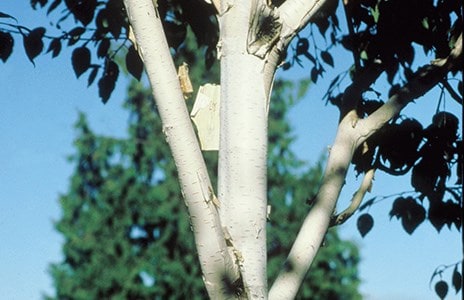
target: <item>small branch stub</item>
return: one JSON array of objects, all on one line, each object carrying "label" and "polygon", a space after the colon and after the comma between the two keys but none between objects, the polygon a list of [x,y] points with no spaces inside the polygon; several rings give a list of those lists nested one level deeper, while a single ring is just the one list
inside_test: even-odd
[{"label": "small branch stub", "polygon": [[272,8],[265,4],[263,4],[257,9],[251,17],[249,30],[248,34],[247,49],[250,54],[253,54],[263,59],[266,55],[278,41],[282,28],[282,23],[280,19],[278,10],[276,7]]}]

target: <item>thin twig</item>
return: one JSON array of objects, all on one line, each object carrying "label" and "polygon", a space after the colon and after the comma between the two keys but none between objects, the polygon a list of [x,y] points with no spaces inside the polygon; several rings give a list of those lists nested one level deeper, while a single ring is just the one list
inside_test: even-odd
[{"label": "thin twig", "polygon": [[446,79],[445,79],[441,81],[441,83],[448,92],[453,99],[457,102],[462,105],[463,103],[462,97],[455,91]]}]

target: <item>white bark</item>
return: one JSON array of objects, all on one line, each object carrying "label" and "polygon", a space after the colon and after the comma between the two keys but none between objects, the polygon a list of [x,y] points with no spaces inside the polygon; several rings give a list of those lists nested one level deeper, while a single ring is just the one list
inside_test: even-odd
[{"label": "white bark", "polygon": [[212,200],[214,196],[213,191],[207,171],[189,116],[176,72],[163,30],[161,22],[151,0],[124,0],[131,26],[134,31],[138,46],[152,87],[153,93],[163,125],[163,129],[172,152],[177,168],[181,187],[188,209],[200,262],[207,290],[211,299],[217,299],[222,297],[222,280],[226,271],[225,266],[231,266],[232,262],[227,254],[226,246],[217,212]]},{"label": "white bark", "polygon": [[355,129],[351,124],[351,114],[348,114],[340,123],[333,147],[331,149],[323,181],[313,206],[305,220],[299,232],[286,261],[283,269],[272,286],[269,295],[269,299],[293,299],[295,296],[325,236],[332,215],[342,187],[344,183],[348,167],[351,161],[352,156],[354,149],[354,141]]},{"label": "white bark", "polygon": [[221,1],[223,5],[222,9],[225,13],[220,17],[221,89],[221,121],[219,163],[219,178],[218,195],[221,205],[220,210],[221,222],[231,236],[231,251],[235,254],[243,280],[246,295],[250,299],[265,299],[267,295],[266,262],[266,223],[267,201],[266,193],[267,137],[267,93],[264,88],[264,60],[252,55],[247,52],[247,38],[251,13],[254,8],[253,1],[236,1],[231,4],[226,1]]},{"label": "white bark", "polygon": [[310,19],[321,7],[324,3],[331,1],[339,1],[337,0],[286,0],[279,8],[280,17],[283,22],[282,36],[285,40],[287,44],[291,38],[304,27],[308,23]]}]

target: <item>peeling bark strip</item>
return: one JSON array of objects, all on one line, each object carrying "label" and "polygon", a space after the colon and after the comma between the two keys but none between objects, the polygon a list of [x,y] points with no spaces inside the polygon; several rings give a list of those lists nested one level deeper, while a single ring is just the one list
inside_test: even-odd
[{"label": "peeling bark strip", "polygon": [[282,23],[279,16],[279,12],[277,8],[271,8],[265,4],[263,4],[251,14],[250,27],[248,34],[248,38],[247,47],[248,53],[253,54],[261,58],[264,58],[271,48],[278,42],[282,28]]}]

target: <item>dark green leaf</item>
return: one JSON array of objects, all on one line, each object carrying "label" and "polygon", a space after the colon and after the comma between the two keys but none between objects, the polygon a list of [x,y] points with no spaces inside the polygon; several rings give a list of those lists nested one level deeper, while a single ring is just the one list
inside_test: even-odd
[{"label": "dark green leaf", "polygon": [[173,22],[165,21],[167,22],[163,22],[163,27],[166,33],[166,36],[168,43],[169,46],[175,49],[177,49],[184,41],[185,40],[187,31],[186,24],[177,24]]},{"label": "dark green leaf", "polygon": [[446,296],[448,292],[448,285],[445,281],[441,280],[442,281],[438,281],[435,285],[435,291],[440,298],[440,299],[444,299]]},{"label": "dark green leaf", "polygon": [[61,4],[62,0],[56,0],[52,2],[49,7],[47,11],[47,15],[51,13],[54,10]]},{"label": "dark green leaf", "polygon": [[406,62],[410,67],[414,59],[414,55],[415,55],[414,49],[411,44],[407,44],[409,45],[406,45],[399,50],[397,54],[401,62]]},{"label": "dark green leaf", "polygon": [[304,53],[304,56],[309,60],[315,65],[317,64],[315,63],[317,63],[315,58],[308,52]]},{"label": "dark green leaf", "polygon": [[322,59],[324,62],[332,67],[334,67],[334,61],[332,55],[327,51],[322,51],[320,54]]},{"label": "dark green leaf", "polygon": [[119,68],[118,66],[113,60],[107,59],[105,63],[105,72],[104,76],[107,76],[113,79],[114,79],[115,82],[118,77],[119,73]]},{"label": "dark green leaf", "polygon": [[366,201],[359,207],[359,211],[361,211],[373,205],[376,198],[374,198],[376,197],[372,198]]},{"label": "dark green leaf", "polygon": [[97,25],[96,35],[99,36],[105,36],[106,33],[109,32],[109,13],[107,9],[101,9],[97,14],[95,21],[96,27]]},{"label": "dark green leaf", "polygon": [[411,197],[404,198],[399,196],[394,202],[392,206],[390,213],[390,218],[395,217],[398,219],[401,219],[403,227],[408,234],[412,234],[417,227],[424,221],[426,216],[426,212],[423,206],[417,203],[415,199]]},{"label": "dark green leaf", "polygon": [[327,17],[322,17],[317,19],[316,24],[321,34],[321,35],[325,37],[325,34],[330,25],[329,21]]},{"label": "dark green leaf", "polygon": [[315,83],[316,83],[319,75],[319,71],[318,71],[317,67],[313,67],[311,70],[310,75],[311,80]]},{"label": "dark green leaf", "polygon": [[330,92],[332,91],[335,86],[338,82],[338,80],[340,77],[340,75],[337,75],[331,82],[329,85],[328,90]]},{"label": "dark green leaf", "polygon": [[100,41],[97,51],[97,57],[102,58],[107,56],[109,48],[110,48],[111,43],[109,39],[107,38],[105,38]]},{"label": "dark green leaf", "polygon": [[458,270],[457,265],[456,265],[453,271],[452,279],[452,283],[454,288],[456,292],[456,294],[461,290],[462,286],[462,276],[460,272]]},{"label": "dark green leaf", "polygon": [[392,84],[396,75],[398,71],[399,67],[398,61],[394,60],[396,61],[393,61],[387,66],[386,71],[387,75],[387,79],[390,84]]},{"label": "dark green leaf", "polygon": [[31,0],[31,6],[34,10],[35,9],[37,8],[37,4],[38,4],[43,8],[46,4],[48,0]]},{"label": "dark green leaf", "polygon": [[143,63],[137,51],[133,45],[132,45],[127,52],[125,61],[126,63],[126,67],[129,73],[135,78],[140,81],[142,75],[143,69]]},{"label": "dark green leaf", "polygon": [[44,27],[39,27],[34,29],[27,34],[23,34],[23,41],[26,54],[31,62],[34,64],[33,60],[36,57],[42,52],[44,45],[43,40],[42,40],[46,30],[45,29]]},{"label": "dark green leaf", "polygon": [[291,63],[287,61],[286,62],[282,64],[282,68],[283,70],[287,70],[290,69],[291,65]]},{"label": "dark green leaf", "polygon": [[0,31],[0,59],[5,63],[10,56],[12,52],[14,44],[14,40],[11,34],[6,32]]},{"label": "dark green leaf", "polygon": [[112,0],[113,1],[108,1],[107,5],[108,17],[107,22],[108,20],[108,31],[112,34],[115,39],[118,39],[121,33],[123,27],[126,25],[125,20],[126,17],[125,10],[124,6],[122,1],[118,1]]},{"label": "dark green leaf", "polygon": [[65,3],[67,7],[77,20],[81,22],[84,26],[88,25],[92,20],[94,15],[97,4],[97,0],[78,1],[70,0],[65,0]]},{"label": "dark green leaf", "polygon": [[403,215],[402,219],[402,223],[403,227],[408,234],[412,234],[417,227],[425,220],[425,215],[426,213],[424,208],[416,202],[415,201],[410,203],[410,208],[409,206]]},{"label": "dark green leaf", "polygon": [[308,52],[309,46],[309,42],[307,38],[300,38],[297,43],[296,50],[296,54],[298,55],[302,55]]},{"label": "dark green leaf", "polygon": [[79,40],[81,36],[86,30],[84,27],[76,27],[74,28],[68,32],[69,37],[68,46],[74,45]]},{"label": "dark green leaf", "polygon": [[365,214],[360,215],[357,221],[357,228],[360,233],[362,237],[365,237],[368,232],[372,229],[374,224],[374,220],[370,214],[366,213],[363,213]]},{"label": "dark green leaf", "polygon": [[106,103],[111,95],[115,87],[115,84],[119,74],[119,70],[118,66],[114,61],[107,59],[105,62],[105,68],[103,76],[101,78],[98,83],[99,91],[99,95],[102,99],[102,103]]},{"label": "dark green leaf", "polygon": [[0,18],[10,18],[15,20],[16,22],[17,20],[17,19],[10,15],[2,12],[0,12]]},{"label": "dark green leaf", "polygon": [[74,48],[72,55],[72,65],[75,73],[78,78],[90,67],[91,59],[91,55],[90,50],[86,47],[80,47],[75,49]]},{"label": "dark green leaf", "polygon": [[94,81],[98,72],[98,67],[93,67],[93,68],[90,74],[89,73],[88,82],[88,86],[90,86]]},{"label": "dark green leaf", "polygon": [[99,92],[99,96],[101,97],[103,103],[106,104],[110,97],[115,87],[115,83],[114,79],[108,76],[104,76],[102,77],[101,77],[98,83]]},{"label": "dark green leaf", "polygon": [[53,58],[57,56],[58,56],[61,51],[62,47],[61,43],[61,39],[60,38],[56,38],[52,40],[47,51],[47,53],[52,52],[52,56]]}]

